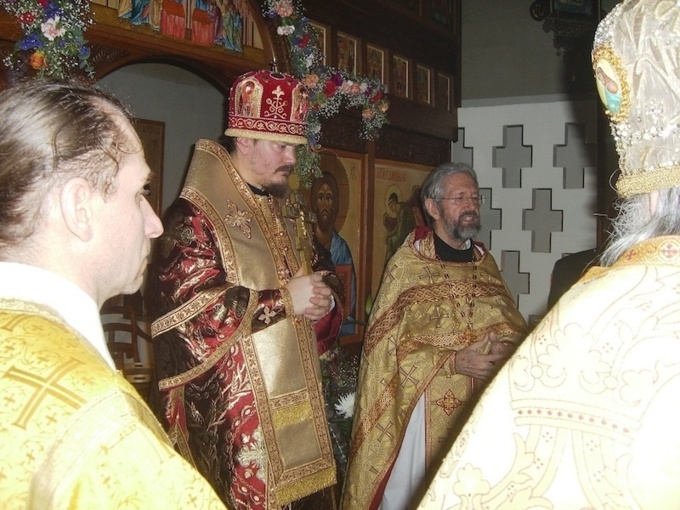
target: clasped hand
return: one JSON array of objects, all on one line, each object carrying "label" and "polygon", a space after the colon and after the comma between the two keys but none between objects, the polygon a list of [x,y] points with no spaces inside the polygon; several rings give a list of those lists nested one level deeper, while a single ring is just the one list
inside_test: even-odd
[{"label": "clasped hand", "polygon": [[[496,333],[490,332],[482,339],[456,352],[454,372],[483,380],[488,380],[497,372],[501,364],[511,356],[513,347],[502,341],[498,340]],[[488,353],[482,353],[488,349]]]},{"label": "clasped hand", "polygon": [[331,310],[331,298],[332,294],[331,289],[324,283],[321,273],[313,273],[305,276],[300,268],[293,278],[285,286],[291,297],[293,304],[295,315],[302,315],[308,319],[314,321],[320,320]]}]

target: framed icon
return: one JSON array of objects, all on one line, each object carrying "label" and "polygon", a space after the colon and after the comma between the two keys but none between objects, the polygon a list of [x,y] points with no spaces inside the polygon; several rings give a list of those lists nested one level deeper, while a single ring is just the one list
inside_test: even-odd
[{"label": "framed icon", "polygon": [[415,84],[415,97],[416,101],[426,104],[431,104],[432,100],[431,95],[431,79],[432,73],[430,69],[420,65],[416,65]]},{"label": "framed icon", "polygon": [[329,28],[323,24],[310,20],[309,25],[313,28],[317,35],[318,39],[318,46],[320,51],[323,56],[322,63],[323,65],[327,65],[328,59],[328,53],[329,43],[328,39],[329,35]]},{"label": "framed icon", "polygon": [[451,111],[451,78],[445,74],[438,73],[436,78],[435,95],[435,106],[444,110]]},{"label": "framed icon", "polygon": [[392,57],[390,88],[390,93],[398,97],[409,98],[410,94],[409,85],[409,60],[403,57],[394,54]]},{"label": "framed icon", "polygon": [[353,75],[357,74],[357,61],[358,39],[338,31],[336,38],[336,62],[337,68],[350,74]]},{"label": "framed icon", "polygon": [[366,73],[369,77],[385,82],[385,50],[371,44],[366,44]]}]

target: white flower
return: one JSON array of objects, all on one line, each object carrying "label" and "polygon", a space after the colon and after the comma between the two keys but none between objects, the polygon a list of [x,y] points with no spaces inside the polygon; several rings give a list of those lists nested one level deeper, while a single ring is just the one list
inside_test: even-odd
[{"label": "white flower", "polygon": [[56,37],[60,37],[64,35],[65,31],[64,27],[58,27],[60,20],[60,16],[55,16],[54,18],[50,18],[45,22],[41,24],[41,29],[44,35],[48,40],[53,41]]},{"label": "white flower", "polygon": [[341,396],[338,401],[335,405],[335,410],[341,417],[346,418],[351,418],[353,415],[354,406],[355,398],[355,393],[352,393]]},{"label": "white flower", "polygon": [[284,26],[281,26],[277,27],[277,34],[282,36],[286,36],[290,35],[294,32],[295,28],[293,25],[288,25]]}]

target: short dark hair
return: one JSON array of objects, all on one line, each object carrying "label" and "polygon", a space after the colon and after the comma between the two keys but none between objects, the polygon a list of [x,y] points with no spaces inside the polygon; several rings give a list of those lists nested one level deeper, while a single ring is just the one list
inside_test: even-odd
[{"label": "short dark hair", "polygon": [[231,136],[224,134],[218,138],[218,143],[223,146],[230,155],[233,154],[236,147],[236,137]]},{"label": "short dark hair", "polygon": [[121,119],[131,120],[130,112],[116,99],[107,93],[88,84],[76,81],[56,82],[35,79],[16,84],[0,91],[0,213],[0,254],[8,246],[21,242],[34,232],[44,199],[49,190],[74,177],[82,177],[106,197],[114,192],[114,182],[121,162],[132,150]]}]

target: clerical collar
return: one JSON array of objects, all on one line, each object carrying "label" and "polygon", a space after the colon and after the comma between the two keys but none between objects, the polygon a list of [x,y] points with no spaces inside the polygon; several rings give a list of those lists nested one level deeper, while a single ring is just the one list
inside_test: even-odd
[{"label": "clerical collar", "polygon": [[474,259],[474,248],[473,244],[469,239],[465,248],[461,250],[452,247],[440,238],[437,234],[433,232],[434,237],[435,253],[440,260],[448,262],[472,262]]},{"label": "clerical collar", "polygon": [[248,185],[253,193],[260,196],[268,196],[269,194],[266,190],[260,189],[248,183]]}]

